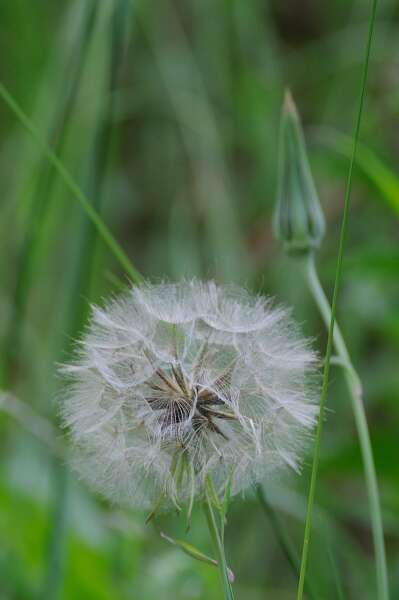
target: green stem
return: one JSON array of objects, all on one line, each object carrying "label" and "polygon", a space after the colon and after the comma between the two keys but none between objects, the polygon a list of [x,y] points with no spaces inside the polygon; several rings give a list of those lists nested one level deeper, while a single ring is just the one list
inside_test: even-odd
[{"label": "green stem", "polygon": [[[325,408],[328,390],[330,366],[330,359],[332,354],[334,334],[334,327],[339,287],[342,271],[342,266],[346,236],[352,186],[352,179],[364,102],[370,54],[377,8],[377,0],[372,0],[367,41],[361,81],[358,109],[354,130],[352,153],[348,172],[345,195],[335,278],[332,302],[330,314],[325,362],[323,374],[323,381],[320,402],[320,409],[316,435],[311,477],[309,492],[302,553],[300,576],[298,584],[297,600],[302,600],[308,559],[316,485],[320,456],[321,439],[324,421]],[[388,588],[386,574],[385,560],[381,561],[381,557],[377,560],[378,584],[378,600],[388,600]],[[354,405],[356,409],[355,413],[363,431],[365,430],[364,413],[359,410],[358,400]],[[356,384],[351,374],[351,384]]]},{"label": "green stem", "polygon": [[212,501],[207,491],[206,493],[206,500],[204,504],[204,509],[207,520],[208,526],[213,542],[216,554],[224,591],[225,600],[234,600],[234,597],[231,584],[229,579],[224,547],[217,524],[214,512],[212,506]]},{"label": "green stem", "polygon": [[[389,596],[383,527],[377,479],[368,427],[362,396],[362,387],[360,379],[353,365],[338,323],[335,324],[333,339],[335,350],[344,367],[344,375],[349,391],[360,444],[364,467],[366,484],[371,512],[371,523],[376,559],[378,590],[378,598],[386,600]],[[314,255],[309,255],[306,264],[306,278],[311,292],[327,327],[331,319],[331,308],[320,282],[315,266]]]},{"label": "green stem", "polygon": [[[112,132],[113,103],[111,99],[116,84],[118,67],[122,56],[124,35],[124,29],[120,27],[128,0],[116,0],[115,7],[111,23],[109,81],[103,114],[98,126],[94,142],[93,156],[88,187],[91,196],[98,212],[101,207],[102,194]],[[58,598],[61,592],[63,580],[62,568],[65,561],[68,531],[66,519],[64,515],[70,494],[68,473],[62,462],[56,461],[54,467],[54,501],[55,507],[51,527],[51,534],[47,572],[43,593],[43,598],[50,600]],[[71,297],[76,298],[90,297],[91,280],[93,275],[97,231],[92,222],[86,219],[80,232],[78,260]],[[71,301],[68,322],[69,339],[73,340],[86,322],[88,313],[88,302],[82,299],[79,303]],[[72,351],[72,342],[70,341],[64,351],[65,355],[69,356]]]}]

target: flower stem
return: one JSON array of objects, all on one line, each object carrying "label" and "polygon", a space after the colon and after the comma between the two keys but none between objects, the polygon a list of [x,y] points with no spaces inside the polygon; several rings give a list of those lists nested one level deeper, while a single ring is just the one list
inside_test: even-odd
[{"label": "flower stem", "polygon": [[[382,519],[377,479],[370,438],[362,396],[362,387],[360,379],[353,365],[338,323],[335,323],[333,338],[334,347],[344,369],[344,374],[352,402],[352,406],[359,439],[364,467],[366,484],[371,512],[371,524],[375,551],[378,589],[378,598],[385,600],[389,598],[387,570]],[[307,283],[327,327],[328,327],[331,319],[331,308],[318,276],[313,255],[309,255],[306,262],[305,272]]]},{"label": "flower stem", "polygon": [[223,586],[225,600],[234,600],[234,597],[231,584],[229,579],[228,570],[225,554],[224,547],[217,524],[213,508],[211,498],[206,490],[206,500],[204,504],[204,509],[207,520],[209,530],[211,535],[215,550],[221,578]]},{"label": "flower stem", "polygon": [[[371,47],[377,8],[377,0],[371,0],[371,7],[367,40],[361,80],[358,108],[354,130],[352,151],[346,185],[343,214],[340,235],[336,270],[331,309],[329,313],[328,335],[321,396],[320,403],[320,410],[317,428],[309,493],[302,553],[300,576],[298,585],[297,600],[303,600],[304,586],[309,550],[313,510],[320,455],[321,439],[328,388],[331,356],[333,347],[335,319],[346,237],[354,168],[365,96]],[[362,405],[359,400],[358,377],[354,375],[353,367],[348,380],[351,385],[351,393],[356,392],[353,404],[357,423],[361,431],[363,443],[367,439],[365,447],[367,451],[367,466],[373,465],[370,448],[370,443]],[[376,562],[378,581],[378,600],[387,600],[389,596],[386,571],[385,556],[380,554],[381,548],[381,543],[379,543],[379,555]],[[374,465],[368,475],[373,472],[373,498],[374,500],[377,488],[375,481]],[[375,512],[373,518],[375,522]]]}]

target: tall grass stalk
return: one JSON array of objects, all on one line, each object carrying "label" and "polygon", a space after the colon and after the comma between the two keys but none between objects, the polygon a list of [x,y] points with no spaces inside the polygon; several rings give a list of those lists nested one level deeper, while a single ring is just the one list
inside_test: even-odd
[{"label": "tall grass stalk", "polygon": [[[116,0],[115,7],[111,23],[111,30],[109,54],[109,65],[103,106],[93,142],[92,157],[87,188],[88,194],[96,211],[100,211],[103,198],[104,184],[107,173],[107,166],[112,146],[115,120],[114,119],[116,92],[117,84],[125,48],[126,34],[130,5],[129,0]],[[94,255],[96,251],[97,233],[90,220],[85,219],[83,237],[87,241],[85,242],[92,250]],[[92,285],[92,280],[87,283],[89,298]],[[87,271],[92,271],[89,280],[93,278],[94,268],[86,267]],[[93,256],[93,263],[94,267],[95,256]],[[81,263],[80,269],[85,268]]]},{"label": "tall grass stalk", "polygon": [[[12,318],[10,319],[2,361],[1,376],[2,385],[6,386],[11,383],[11,374],[14,363],[18,358],[21,339],[21,334],[39,246],[41,242],[43,221],[50,205],[55,171],[47,161],[43,161],[39,167],[36,186],[33,191],[27,230],[18,261]],[[64,86],[56,107],[49,139],[53,140],[55,153],[61,154],[74,104],[80,85],[84,65],[97,13],[97,2],[93,0],[87,7],[81,28],[73,45],[71,61],[72,76],[70,86],[66,95]],[[55,492],[54,507],[51,522],[49,557],[43,594],[43,598],[55,598],[62,575],[66,545],[59,541],[64,539],[67,526],[67,475],[65,467],[57,455],[53,460],[53,480]]]},{"label": "tall grass stalk", "polygon": [[213,543],[217,558],[218,565],[223,587],[225,600],[234,600],[234,596],[231,584],[229,578],[228,569],[225,555],[224,544],[216,519],[213,506],[212,505],[212,498],[207,490],[204,506],[205,515],[207,520],[209,530]]},{"label": "tall grass stalk", "polygon": [[[331,310],[329,316],[329,326],[320,405],[320,411],[316,435],[304,535],[300,574],[297,595],[298,600],[302,600],[303,596],[311,533],[313,510],[320,457],[320,449],[328,387],[330,368],[330,361],[332,353],[334,340],[334,328],[336,316],[338,294],[342,271],[342,266],[349,214],[353,169],[355,163],[357,146],[364,103],[370,54],[377,8],[377,0],[372,0],[366,49],[361,82],[359,102],[353,137],[353,145],[347,180],[335,278]],[[360,429],[362,450],[366,450],[367,460],[365,464],[366,472],[366,481],[368,488],[369,497],[373,499],[372,510],[372,519],[374,539],[379,541],[376,547],[376,560],[378,591],[378,600],[385,600],[389,598],[387,578],[387,573],[378,496],[378,488],[376,482],[372,457],[372,452],[363,410],[359,410],[359,392],[354,386],[356,401],[354,405],[356,422]],[[356,381],[352,372],[350,380],[351,385],[355,386]]]},{"label": "tall grass stalk", "polygon": [[[383,527],[377,479],[368,427],[363,400],[363,395],[361,382],[351,360],[343,335],[337,322],[335,322],[333,337],[333,343],[335,351],[344,369],[344,375],[350,395],[360,444],[364,467],[366,483],[371,512],[372,531],[375,550],[379,598],[386,600],[388,596],[388,582],[385,551]],[[332,311],[327,298],[321,284],[316,270],[314,256],[309,254],[305,263],[305,277],[311,292],[327,327],[329,326]]]},{"label": "tall grass stalk", "polygon": [[56,154],[44,140],[39,132],[31,120],[22,109],[3,83],[0,83],[0,96],[34,140],[38,146],[53,166],[74,198],[79,202],[82,208],[95,227],[98,233],[114,257],[132,281],[137,283],[143,280],[142,276],[132,263],[89,200],[63,163]]},{"label": "tall grass stalk", "polygon": [[[94,147],[88,185],[89,193],[98,211],[100,209],[112,131],[113,104],[113,93],[117,80],[117,76],[124,46],[124,26],[127,22],[126,15],[128,4],[127,0],[118,0],[115,5],[111,22],[109,75],[103,112],[94,137]],[[69,481],[67,469],[59,460],[55,460],[54,467],[54,510],[51,529],[47,569],[47,573],[42,596],[46,599],[52,600],[58,597],[62,581],[62,568],[66,551],[67,529],[67,515],[69,492]],[[68,331],[70,340],[74,339],[79,333],[87,318],[88,310],[87,300],[76,300],[84,297],[90,297],[90,291],[94,261],[96,238],[96,230],[92,222],[86,219],[81,230],[79,247],[80,247],[74,284],[71,289],[70,311]],[[71,354],[72,349],[70,341],[65,351],[66,356]]]},{"label": "tall grass stalk", "polygon": [[[13,366],[18,357],[25,312],[28,300],[38,250],[42,237],[42,224],[50,203],[55,172],[47,160],[39,164],[37,182],[33,190],[28,221],[28,228],[19,254],[16,272],[16,279],[11,317],[5,337],[5,341],[0,372],[0,379],[3,386],[7,387],[10,383]],[[66,94],[65,85],[61,91],[60,96],[55,103],[56,108],[51,126],[50,137],[54,142],[54,150],[57,154],[61,154],[64,143],[76,96],[79,88],[87,51],[96,16],[97,1],[93,0],[87,7],[81,27],[73,43],[72,54],[70,61],[69,69],[72,73],[69,88]]]}]

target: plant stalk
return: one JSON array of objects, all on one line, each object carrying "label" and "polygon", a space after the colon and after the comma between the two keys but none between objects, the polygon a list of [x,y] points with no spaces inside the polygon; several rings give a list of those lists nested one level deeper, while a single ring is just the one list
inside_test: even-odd
[{"label": "plant stalk", "polygon": [[[350,202],[352,187],[354,165],[356,160],[356,154],[365,97],[370,55],[377,9],[377,0],[371,0],[371,6],[368,33],[365,51],[357,114],[354,129],[352,153],[350,161],[346,185],[343,213],[340,234],[336,270],[328,330],[328,335],[323,376],[323,381],[320,402],[320,409],[317,427],[311,477],[309,492],[302,553],[300,575],[297,593],[297,600],[303,600],[304,587],[309,551],[313,514],[313,510],[320,457],[321,440],[323,428],[325,408],[328,390],[330,366],[333,346],[335,318],[337,306],[339,288],[342,272],[342,267],[349,215]],[[384,557],[380,556],[376,563],[378,578],[378,600],[388,600],[389,596]],[[363,433],[365,429],[364,418],[364,412],[359,411],[359,401],[355,405],[355,412]],[[351,372],[351,384],[355,387],[356,380]],[[368,443],[368,454],[370,450],[370,443]]]},{"label": "plant stalk", "polygon": [[[333,341],[334,347],[344,369],[344,375],[350,395],[362,456],[367,490],[371,513],[371,524],[376,560],[377,579],[379,598],[386,600],[389,596],[388,589],[388,582],[383,527],[377,479],[369,431],[364,407],[361,381],[353,365],[344,339],[337,321],[334,328]],[[331,318],[331,308],[319,279],[315,265],[314,255],[310,254],[307,258],[305,265],[305,275],[310,290],[325,323],[328,328]]]},{"label": "plant stalk", "polygon": [[204,504],[204,509],[209,529],[212,539],[217,558],[218,565],[224,591],[224,596],[225,600],[234,600],[234,597],[231,584],[229,579],[224,547],[217,524],[213,508],[211,499],[207,490],[206,495],[206,500]]},{"label": "plant stalk", "polygon": [[[110,59],[108,83],[108,88],[103,113],[98,125],[94,141],[93,157],[88,185],[89,195],[93,200],[90,206],[94,206],[97,214],[100,214],[104,183],[112,136],[113,94],[117,81],[117,74],[123,51],[124,33],[124,24],[126,20],[127,0],[117,0],[110,25]],[[49,557],[45,582],[43,592],[43,597],[49,600],[54,600],[60,596],[63,580],[62,568],[65,560],[68,530],[65,515],[65,511],[70,493],[68,473],[64,465],[57,460],[54,465],[54,502],[55,506],[52,524],[52,534],[49,547]],[[82,225],[79,242],[79,259],[76,270],[74,283],[72,287],[72,298],[79,298],[83,296],[91,297],[91,287],[94,267],[96,243],[98,233],[92,221],[86,219]],[[78,334],[87,319],[89,306],[86,300],[75,303],[71,302],[68,318],[68,330],[72,341]],[[71,342],[65,347],[65,355],[69,356],[72,351]]]}]

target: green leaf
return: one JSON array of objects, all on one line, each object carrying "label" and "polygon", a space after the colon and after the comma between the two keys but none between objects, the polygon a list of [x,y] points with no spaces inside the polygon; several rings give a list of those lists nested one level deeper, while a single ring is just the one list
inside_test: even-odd
[{"label": "green leaf", "polygon": [[[358,143],[355,165],[361,170],[365,178],[369,180],[380,193],[376,198],[385,201],[386,205],[399,217],[399,178],[393,170],[371,149],[363,143]],[[317,137],[320,142],[345,158],[349,158],[351,154],[351,138],[342,133],[331,130],[321,129]]]},{"label": "green leaf", "polygon": [[[185,553],[191,557],[199,561],[218,567],[218,562],[214,559],[206,555],[199,550],[194,546],[182,540],[176,539],[171,537],[167,535],[161,531],[160,534],[161,537],[171,544],[181,549]],[[234,575],[232,571],[228,568],[228,574],[230,582],[234,582]]]},{"label": "green leaf", "polygon": [[216,509],[219,513],[222,511],[222,503],[221,503],[213,482],[212,478],[208,476],[207,476],[205,480],[205,485],[207,494],[211,502]]}]

